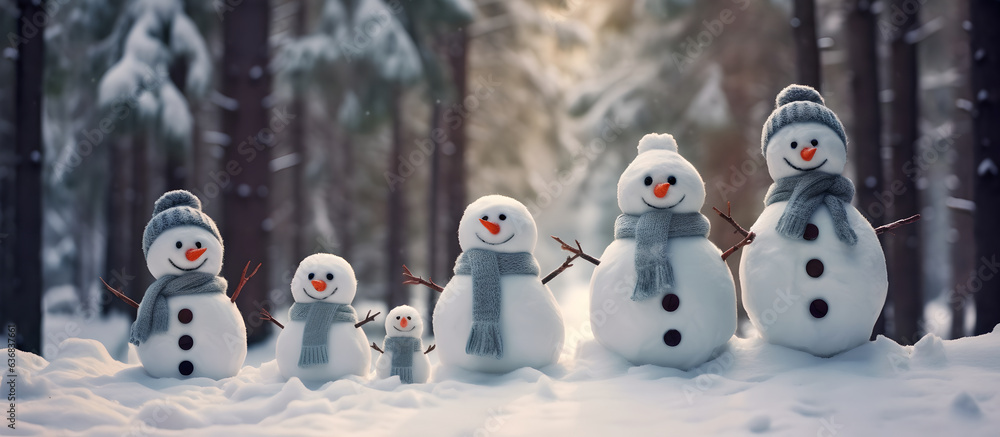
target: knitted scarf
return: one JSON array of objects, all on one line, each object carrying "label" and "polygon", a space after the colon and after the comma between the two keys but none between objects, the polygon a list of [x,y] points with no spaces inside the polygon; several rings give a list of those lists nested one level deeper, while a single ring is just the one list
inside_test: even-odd
[{"label": "knitted scarf", "polygon": [[699,212],[687,213],[674,213],[668,210],[658,210],[645,213],[639,216],[623,214],[616,219],[614,231],[616,239],[627,238],[634,238],[636,242],[635,263],[637,275],[637,281],[631,297],[632,301],[641,301],[659,294],[661,290],[671,288],[674,283],[674,276],[667,249],[669,238],[693,236],[708,237],[710,224],[707,218]]},{"label": "knitted scarf", "polygon": [[387,353],[392,352],[390,376],[399,375],[401,382],[406,384],[413,383],[413,354],[418,353],[422,351],[422,344],[421,339],[413,337],[391,337],[387,336],[384,341],[383,346],[383,350]]},{"label": "knitted scarf", "polygon": [[300,321],[305,320],[305,324],[299,361],[297,366],[302,367],[328,363],[329,359],[328,350],[328,340],[331,324],[338,322],[344,322],[357,323],[356,313],[352,305],[321,302],[303,303],[292,303],[289,313],[290,319],[294,321]]},{"label": "knitted scarf", "polygon": [[499,276],[512,274],[539,275],[539,267],[532,254],[527,252],[505,253],[484,249],[472,249],[462,253],[457,259],[454,271],[455,275],[471,275],[473,286],[473,322],[466,348],[466,354],[481,356],[493,356],[498,359],[503,357],[503,346],[500,322],[502,296]]},{"label": "knitted scarf", "polygon": [[844,176],[818,172],[807,172],[799,175],[782,178],[771,185],[765,197],[765,206],[781,201],[788,201],[775,229],[788,238],[802,238],[809,220],[820,204],[826,204],[832,216],[836,234],[841,241],[852,246],[857,243],[857,236],[851,228],[847,215],[846,210],[854,195],[854,187],[852,182]]},{"label": "knitted scarf", "polygon": [[168,328],[170,317],[166,298],[177,296],[211,293],[218,293],[225,294],[227,287],[227,281],[223,278],[212,274],[200,272],[189,272],[182,275],[165,275],[161,277],[148,287],[137,311],[137,317],[131,328],[130,343],[137,345],[147,340],[151,335],[161,332],[165,332]]}]

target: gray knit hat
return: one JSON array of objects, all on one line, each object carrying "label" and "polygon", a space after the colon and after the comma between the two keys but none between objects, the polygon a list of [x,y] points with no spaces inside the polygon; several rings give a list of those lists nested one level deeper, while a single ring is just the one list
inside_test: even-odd
[{"label": "gray knit hat", "polygon": [[763,127],[761,141],[762,151],[765,156],[768,143],[771,137],[784,127],[794,123],[807,122],[817,122],[827,126],[836,132],[846,147],[847,139],[845,131],[838,117],[827,107],[820,93],[811,87],[803,85],[792,84],[783,89],[776,97],[776,108],[768,118]]},{"label": "gray knit hat", "polygon": [[210,232],[222,243],[222,239],[214,221],[201,210],[201,201],[189,191],[183,190],[174,190],[163,194],[154,204],[153,216],[143,232],[143,247],[144,256],[148,256],[149,247],[158,236],[169,229],[182,226],[198,226]]}]

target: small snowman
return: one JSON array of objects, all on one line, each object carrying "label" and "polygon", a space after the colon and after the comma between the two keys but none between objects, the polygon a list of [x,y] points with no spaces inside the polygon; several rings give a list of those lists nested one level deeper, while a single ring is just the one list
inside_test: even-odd
[{"label": "small snowman", "polygon": [[851,204],[854,193],[854,184],[842,175],[847,159],[846,134],[837,116],[826,107],[820,94],[808,86],[790,85],[778,94],[775,109],[765,123],[761,142],[769,173],[774,182],[764,198],[765,208],[750,230],[757,237],[743,251],[740,269],[743,301],[751,321],[764,339],[771,343],[798,349],[823,357],[831,356],[867,342],[885,301],[888,286],[885,259],[874,228]]},{"label": "small snowman", "polygon": [[[237,375],[247,354],[246,327],[233,299],[226,295],[227,281],[219,276],[224,252],[222,239],[213,220],[201,211],[201,201],[187,190],[165,192],[154,204],[153,216],[144,231],[142,245],[148,268],[156,281],[148,287],[137,311],[137,317],[131,328],[130,343],[136,346],[138,356],[145,370],[154,377],[206,377],[218,379]],[[112,292],[134,306],[134,302],[108,287]]]},{"label": "small snowman", "polygon": [[339,256],[323,253],[309,255],[299,264],[290,285],[294,302],[289,310],[289,321],[286,327],[274,320],[266,310],[261,310],[261,319],[271,321],[281,328],[276,345],[276,358],[280,373],[286,378],[296,377],[310,381],[327,381],[339,379],[349,375],[368,376],[371,360],[367,337],[360,327],[373,320],[379,314],[372,315],[370,311],[365,319],[359,322],[355,310],[351,305],[356,294],[357,284],[355,273],[350,264]]},{"label": "small snowman", "polygon": [[414,308],[407,305],[400,305],[389,312],[385,322],[386,335],[381,349],[373,342],[371,347],[381,353],[376,362],[376,376],[381,379],[399,375],[402,383],[406,384],[427,382],[430,374],[430,362],[426,354],[434,350],[435,346],[431,345],[424,352],[421,339],[424,325],[418,311]]},{"label": "small snowman", "polygon": [[674,138],[668,134],[647,134],[638,143],[638,155],[620,177],[617,190],[618,203],[622,213],[615,222],[614,239],[597,261],[563,242],[563,249],[571,251],[598,265],[591,279],[591,324],[595,337],[602,345],[636,365],[651,364],[682,369],[689,369],[710,360],[735,333],[737,321],[735,283],[719,249],[707,239],[710,228],[709,220],[700,213],[706,194],[703,180],[693,165],[680,155]]},{"label": "small snowman", "polygon": [[537,238],[536,224],[527,208],[515,199],[500,195],[487,195],[476,200],[467,207],[459,223],[458,238],[463,252],[456,261],[453,277],[443,289],[438,285],[414,276],[404,267],[405,284],[425,284],[442,293],[433,311],[432,322],[442,364],[478,372],[505,373],[523,367],[540,368],[557,362],[564,340],[564,326],[560,309],[546,283],[572,264],[572,257],[543,279],[539,275],[539,266],[533,254]]}]

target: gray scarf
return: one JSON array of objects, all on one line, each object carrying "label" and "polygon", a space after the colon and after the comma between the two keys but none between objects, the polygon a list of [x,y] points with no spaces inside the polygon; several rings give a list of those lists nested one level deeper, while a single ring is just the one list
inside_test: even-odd
[{"label": "gray scarf", "polygon": [[421,352],[422,348],[422,344],[421,339],[413,337],[391,337],[387,336],[384,341],[383,346],[383,351],[392,353],[390,376],[399,375],[402,383],[413,383],[413,354]]},{"label": "gray scarf", "polygon": [[170,317],[168,313],[167,298],[177,296],[210,293],[218,293],[225,294],[227,287],[227,281],[223,278],[212,274],[199,272],[189,272],[182,275],[165,275],[161,277],[148,287],[137,311],[137,317],[131,328],[130,344],[138,345],[147,340],[149,336],[161,332],[165,332],[168,328]]},{"label": "gray scarf", "polygon": [[357,323],[357,315],[352,305],[321,302],[303,303],[292,303],[289,313],[290,319],[294,321],[300,321],[305,320],[305,324],[299,361],[297,366],[302,367],[328,363],[329,359],[327,344],[331,325],[337,322],[344,322]]},{"label": "gray scarf", "polygon": [[493,356],[498,359],[503,357],[503,347],[500,323],[502,294],[501,296],[500,276],[514,274],[539,275],[539,267],[532,254],[527,252],[505,253],[482,249],[472,249],[462,253],[457,259],[454,271],[455,275],[471,275],[473,286],[473,322],[466,348],[466,354],[481,356]]},{"label": "gray scarf", "polygon": [[687,213],[674,213],[668,210],[658,210],[645,213],[639,216],[623,214],[616,219],[614,231],[616,239],[632,238],[636,240],[635,264],[637,275],[637,280],[631,299],[638,302],[659,294],[661,290],[671,288],[674,283],[673,271],[667,251],[669,239],[676,237],[698,236],[704,238],[708,236],[710,229],[710,224],[707,218],[699,212]]},{"label": "gray scarf", "polygon": [[836,234],[841,241],[852,246],[857,243],[857,236],[851,228],[846,210],[853,197],[855,190],[852,182],[844,176],[818,172],[808,172],[799,175],[782,178],[771,185],[765,197],[765,206],[781,201],[788,201],[784,211],[779,220],[776,229],[780,234],[790,238],[802,238],[808,221],[821,203],[826,204],[832,216]]}]

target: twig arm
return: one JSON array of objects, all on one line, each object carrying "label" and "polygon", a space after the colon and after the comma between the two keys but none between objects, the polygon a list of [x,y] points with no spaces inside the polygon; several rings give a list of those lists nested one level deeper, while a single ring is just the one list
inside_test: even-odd
[{"label": "twig arm", "polygon": [[100,278],[101,281],[108,290],[116,296],[127,304],[134,308],[138,308],[139,304],[127,296],[121,291],[113,288],[102,279],[104,278]]},{"label": "twig arm", "polygon": [[727,213],[724,213],[716,207],[713,206],[713,210],[721,217],[732,226],[734,227],[735,232],[740,234],[744,237],[749,237],[747,236],[751,233],[745,229],[734,220],[731,215],[731,203],[727,201]]},{"label": "twig arm", "polygon": [[236,289],[231,298],[231,302],[235,302],[241,291],[246,282],[255,275],[261,266],[260,262],[249,276],[246,274],[250,264],[249,260],[246,265],[241,274],[241,278]]},{"label": "twig arm", "polygon": [[576,256],[581,258],[595,265],[599,265],[601,260],[585,253],[584,252],[578,240],[575,240],[576,248],[570,245],[559,238],[554,236],[550,236],[551,238],[560,243],[562,249],[572,253]]},{"label": "twig arm", "polygon": [[385,353],[375,342],[371,342],[373,343],[369,346],[373,349],[383,354]]},{"label": "twig arm", "polygon": [[371,310],[369,310],[365,318],[359,322],[355,324],[355,328],[359,328],[364,325],[375,320],[375,317],[379,315],[380,313],[381,312],[377,312],[373,315],[371,314]]},{"label": "twig arm", "polygon": [[260,318],[265,321],[269,321],[271,322],[281,329],[284,329],[284,327],[281,323],[274,319],[272,315],[264,308],[260,308]]},{"label": "twig arm", "polygon": [[722,260],[724,261],[731,255],[741,248],[753,242],[754,238],[756,236],[754,232],[748,232],[750,233],[739,242],[735,245],[724,252],[721,256]]},{"label": "twig arm", "polygon": [[438,292],[443,292],[444,289],[445,288],[433,282],[431,278],[424,280],[423,278],[413,275],[409,269],[403,264],[403,275],[404,279],[403,284],[410,285],[423,285],[434,290]]},{"label": "twig arm", "polygon": [[541,280],[542,284],[546,284],[564,271],[568,268],[573,266],[572,261],[576,259],[579,255],[574,255],[566,258],[566,260],[558,267],[547,275]]},{"label": "twig arm", "polygon": [[429,353],[435,349],[436,347],[436,345],[434,344],[430,345],[429,345],[427,349],[424,353],[425,355]]},{"label": "twig arm", "polygon": [[921,218],[921,214],[915,214],[915,215],[886,224],[875,228],[875,233],[880,236],[882,233],[889,232],[897,228],[917,221]]}]

